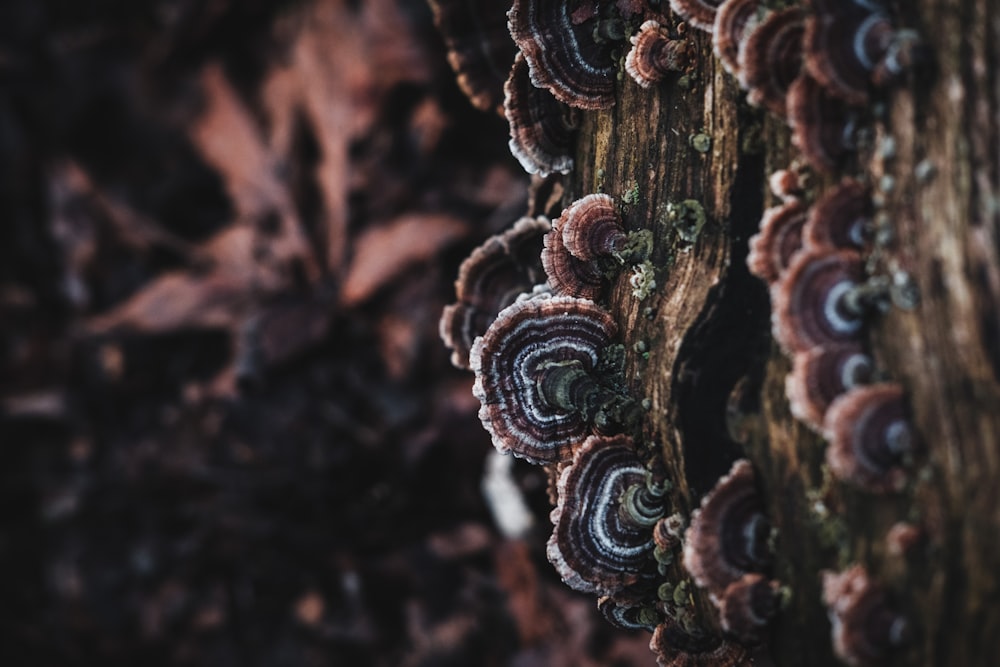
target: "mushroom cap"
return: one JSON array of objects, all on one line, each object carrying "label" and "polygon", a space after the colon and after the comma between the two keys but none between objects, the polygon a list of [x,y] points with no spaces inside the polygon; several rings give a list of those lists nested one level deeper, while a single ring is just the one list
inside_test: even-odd
[{"label": "mushroom cap", "polygon": [[470,354],[470,364],[476,375],[473,391],[482,404],[479,416],[499,452],[509,452],[536,463],[548,463],[569,459],[574,447],[591,432],[591,426],[577,413],[549,405],[542,395],[539,381],[547,364],[575,362],[588,372],[597,366],[600,351],[609,344],[618,329],[609,313],[590,301],[571,297],[540,294],[531,298],[518,301],[501,311],[484,335],[476,339]]},{"label": "mushroom cap", "polygon": [[541,260],[549,284],[556,293],[587,299],[595,299],[600,293],[603,282],[603,277],[599,267],[596,263],[582,260],[573,256],[566,247],[561,226],[562,216],[554,221],[552,230],[544,236]]},{"label": "mushroom cap", "polygon": [[659,520],[654,527],[653,534],[654,541],[656,545],[665,551],[671,550],[680,544],[682,540],[685,528],[683,519],[679,513],[674,513]]},{"label": "mushroom cap", "polygon": [[606,109],[614,105],[615,65],[610,42],[598,43],[594,38],[594,29],[597,16],[589,7],[580,7],[585,4],[578,1],[567,2],[555,0],[515,0],[507,14],[510,34],[529,64],[531,81],[537,86],[549,89],[558,100],[573,107],[585,109]]},{"label": "mushroom cap", "polygon": [[746,261],[750,272],[762,279],[769,285],[774,284],[790,264],[793,257],[802,247],[802,230],[807,218],[808,210],[802,201],[795,199],[765,210],[760,223],[760,231],[750,239],[749,250]]},{"label": "mushroom cap", "polygon": [[510,39],[506,24],[505,12],[509,6],[509,0],[429,0],[435,23],[445,42],[448,60],[457,76],[457,83],[475,107],[485,111],[501,111],[505,73],[516,52],[515,46]]},{"label": "mushroom cap", "polygon": [[803,193],[803,184],[800,176],[795,169],[791,168],[779,169],[771,173],[768,180],[770,190],[773,194],[784,202],[799,198]]},{"label": "mushroom cap", "polygon": [[796,255],[788,269],[772,289],[772,333],[785,350],[792,352],[803,352],[819,346],[859,342],[863,333],[863,315],[853,312],[846,307],[845,296],[854,288],[864,282],[864,267],[860,256],[855,251],[845,250],[826,252],[806,249]]},{"label": "mushroom cap", "polygon": [[886,591],[870,579],[864,567],[858,563],[843,572],[823,571],[822,576],[823,600],[826,605],[832,628],[832,641],[835,654],[847,664],[857,666],[884,660],[892,650],[904,644],[908,638],[908,625],[904,617],[896,612],[890,605]]},{"label": "mushroom cap", "polygon": [[637,582],[653,565],[652,555],[653,542],[651,526],[635,524],[622,510],[623,497],[628,489],[635,485],[645,485],[651,474],[641,463],[629,436],[619,435],[614,437],[590,436],[574,453],[572,464],[563,470],[558,483],[558,503],[550,514],[554,528],[547,549],[547,556],[567,585],[576,590],[606,595],[613,594]]},{"label": "mushroom cap", "polygon": [[872,216],[872,203],[868,188],[855,179],[845,178],[840,184],[828,190],[812,206],[803,231],[804,242],[811,247],[825,249],[848,248],[863,249],[870,234],[868,227]]},{"label": "mushroom cap", "polygon": [[445,307],[439,325],[439,333],[446,346],[452,350],[451,362],[457,367],[469,369],[469,352],[476,337],[483,334],[501,310],[512,303],[522,293],[530,292],[534,286],[546,280],[540,258],[543,236],[552,228],[547,218],[520,218],[510,229],[488,239],[471,253],[461,264],[455,285],[457,302]]},{"label": "mushroom cap", "polygon": [[735,667],[753,664],[746,649],[735,643],[721,640],[717,637],[710,635],[693,635],[685,630],[677,620],[667,617],[656,627],[650,640],[649,647],[656,657],[658,667]]},{"label": "mushroom cap", "polygon": [[690,61],[689,45],[685,40],[671,39],[666,27],[654,20],[647,20],[639,28],[638,32],[629,39],[633,47],[626,53],[625,70],[634,81],[643,88],[649,88],[670,72],[684,71]]},{"label": "mushroom cap", "polygon": [[504,86],[503,113],[508,122],[510,136],[509,145],[510,151],[528,173],[546,176],[552,173],[568,173],[573,167],[572,151],[576,134],[571,109],[557,100],[547,89],[534,86],[530,81],[527,60],[518,52]]},{"label": "mushroom cap", "polygon": [[927,542],[927,532],[924,526],[903,521],[899,521],[891,526],[885,537],[886,549],[890,555],[898,557],[909,557],[920,546]]},{"label": "mushroom cap", "polygon": [[778,583],[758,573],[748,573],[727,587],[719,602],[720,619],[723,630],[745,644],[753,644],[760,641],[767,626],[779,610]]},{"label": "mushroom cap", "polygon": [[901,466],[905,457],[914,450],[914,435],[906,414],[902,387],[896,383],[879,383],[851,389],[835,400],[828,409],[824,421],[824,434],[829,443],[826,458],[832,473],[839,479],[873,492],[885,492],[898,489],[906,478]]},{"label": "mushroom cap", "polygon": [[750,31],[739,50],[738,64],[740,85],[749,91],[746,99],[753,105],[765,108],[783,119],[787,115],[786,100],[789,89],[801,71],[802,55],[802,36],[804,32],[804,14],[800,7],[791,7],[768,14]]},{"label": "mushroom cap", "polygon": [[719,8],[716,14],[712,34],[714,53],[726,70],[734,76],[739,76],[740,71],[739,54],[745,40],[758,24],[766,10],[762,5],[761,0],[727,0]]},{"label": "mushroom cap", "polygon": [[867,104],[874,71],[889,50],[895,35],[895,30],[887,14],[853,2],[840,2],[835,7],[827,6],[808,17],[803,43],[805,64],[811,75],[831,93],[851,105],[860,106]]},{"label": "mushroom cap", "polygon": [[613,198],[606,194],[597,193],[587,195],[575,201],[564,210],[554,225],[560,229],[565,249],[575,257],[584,261],[591,261],[603,256],[608,256],[623,249],[627,241],[627,236]]},{"label": "mushroom cap", "polygon": [[686,532],[683,565],[698,585],[708,590],[711,599],[717,604],[728,586],[749,572],[760,572],[770,564],[770,553],[767,543],[771,526],[764,512],[763,501],[756,487],[753,467],[747,459],[739,459],[728,474],[719,479],[715,486],[702,500],[700,508],[693,512],[691,522]]},{"label": "mushroom cap", "polygon": [[843,101],[830,95],[823,86],[805,72],[790,85],[786,99],[787,121],[792,130],[792,141],[813,168],[824,173],[836,172],[855,148],[852,132],[851,110]]},{"label": "mushroom cap", "polygon": [[831,403],[839,396],[856,386],[870,381],[874,371],[874,360],[857,344],[843,344],[820,347],[794,354],[793,369],[786,379],[786,395],[793,415],[814,430],[819,431],[823,429],[824,417]]},{"label": "mushroom cap", "polygon": [[623,601],[617,596],[603,596],[598,599],[597,605],[599,611],[609,623],[620,628],[630,630],[654,630],[660,619],[659,613],[652,607],[639,602]]},{"label": "mushroom cap", "polygon": [[693,26],[707,32],[712,31],[717,11],[726,0],[670,0],[670,5],[672,10]]}]

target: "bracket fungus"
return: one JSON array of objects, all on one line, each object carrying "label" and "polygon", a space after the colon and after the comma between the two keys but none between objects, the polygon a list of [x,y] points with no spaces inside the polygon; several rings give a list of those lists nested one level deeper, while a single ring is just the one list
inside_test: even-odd
[{"label": "bracket fungus", "polygon": [[534,86],[530,81],[527,63],[522,55],[518,53],[504,86],[503,113],[508,122],[510,135],[509,145],[510,151],[528,173],[544,176],[554,173],[568,173],[573,167],[572,151],[576,132],[572,110],[558,100],[546,89]]},{"label": "bracket fungus", "polygon": [[686,39],[672,39],[665,26],[654,20],[648,20],[641,25],[636,34],[630,37],[631,48],[626,55],[625,70],[634,81],[643,88],[649,88],[669,74],[685,70],[690,63],[690,46]]},{"label": "bracket fungus", "polygon": [[596,371],[603,352],[617,332],[617,326],[609,313],[590,301],[564,296],[552,296],[544,293],[517,302],[504,309],[482,337],[476,339],[470,354],[470,364],[476,375],[473,391],[481,403],[480,418],[498,451],[511,453],[535,463],[547,463],[569,460],[573,450],[592,430],[616,419],[626,408],[628,400],[600,382]]},{"label": "bracket fungus", "polygon": [[541,260],[549,285],[555,293],[586,299],[595,299],[600,292],[603,284],[603,275],[597,263],[583,260],[574,256],[566,247],[561,227],[561,217],[553,221],[553,229],[544,236]]},{"label": "bracket fungus", "polygon": [[767,209],[761,219],[759,232],[751,238],[746,263],[751,273],[759,277],[770,286],[774,285],[790,264],[793,257],[802,247],[802,231],[807,218],[808,210],[802,202],[795,198],[783,204]]},{"label": "bracket fungus", "polygon": [[857,667],[883,662],[893,650],[903,645],[908,640],[909,628],[906,619],[892,608],[886,590],[871,580],[863,566],[857,564],[842,572],[823,571],[822,576],[823,601],[826,605],[832,628],[831,633],[834,651],[838,657],[848,664]]},{"label": "bracket fungus", "polygon": [[694,27],[708,32],[712,31],[716,15],[725,0],[670,0],[671,9]]},{"label": "bracket fungus", "polygon": [[447,58],[457,77],[458,85],[476,108],[485,111],[500,111],[504,74],[508,65],[515,56],[516,49],[509,36],[504,15],[509,3],[505,0],[428,0],[433,13],[435,24],[441,34],[448,52]]},{"label": "bracket fungus", "polygon": [[565,248],[571,254],[582,261],[592,261],[598,258],[616,255],[624,250],[628,241],[628,236],[623,226],[613,199],[609,195],[597,193],[584,196],[569,205],[558,218],[555,225],[560,230]]},{"label": "bracket fungus", "polygon": [[915,449],[914,435],[906,414],[902,387],[895,383],[878,383],[852,389],[835,400],[827,411],[824,422],[824,433],[828,441],[827,460],[831,470],[837,478],[872,492],[897,491],[905,480],[902,465]]},{"label": "bracket fungus", "polygon": [[871,382],[874,374],[874,360],[857,344],[846,344],[817,347],[794,355],[792,372],[786,377],[786,393],[793,416],[814,430],[822,431],[826,412],[833,401],[850,389]]},{"label": "bracket fungus", "polygon": [[656,655],[658,667],[739,667],[753,665],[752,661],[747,650],[738,644],[702,633],[695,634],[690,632],[674,619],[667,618],[656,627],[650,640],[649,649]]},{"label": "bracket fungus", "polygon": [[807,250],[797,254],[788,269],[772,290],[774,309],[772,315],[772,333],[786,351],[799,352],[825,345],[856,342],[861,339],[865,315],[872,309],[882,305],[887,289],[880,281],[865,281],[863,261],[858,253],[848,250],[829,252]]},{"label": "bracket fungus", "polygon": [[617,596],[603,596],[598,599],[597,606],[599,611],[608,622],[617,627],[628,630],[647,630],[652,631],[660,621],[661,615],[653,606],[639,602],[635,603],[622,602]]},{"label": "bracket fungus", "polygon": [[716,14],[712,34],[714,53],[728,73],[738,77],[741,69],[739,59],[742,44],[759,23],[763,7],[761,0],[726,0],[719,8]]},{"label": "bracket fungus", "polygon": [[573,107],[584,109],[605,109],[615,105],[615,62],[612,56],[613,37],[604,37],[617,19],[600,16],[601,9],[611,9],[611,4],[589,6],[584,3],[553,0],[515,0],[507,15],[510,34],[529,64],[531,80],[536,86],[549,89],[558,100]]},{"label": "bracket fungus", "polygon": [[469,352],[476,337],[483,334],[502,309],[514,302],[520,294],[530,292],[535,285],[544,282],[545,278],[539,255],[543,237],[552,227],[547,219],[525,217],[518,220],[512,228],[490,238],[474,250],[461,264],[455,285],[457,302],[444,308],[439,324],[439,333],[446,346],[452,350],[451,361],[458,368],[469,369]]},{"label": "bracket fungus", "polygon": [[742,643],[750,645],[760,642],[767,627],[779,610],[780,605],[779,594],[779,584],[758,573],[748,573],[728,586],[719,603],[720,622],[723,630]]},{"label": "bracket fungus", "polygon": [[803,232],[804,242],[814,248],[827,249],[846,248],[863,249],[871,235],[872,201],[867,187],[858,181],[850,178],[845,178],[840,184],[830,189],[819,198],[811,208]]},{"label": "bracket fungus", "polygon": [[786,100],[789,89],[799,75],[802,64],[802,35],[804,31],[804,15],[800,7],[792,7],[770,13],[751,30],[739,50],[739,84],[748,91],[747,100],[752,105],[765,108],[783,119],[787,113]]},{"label": "bracket fungus", "polygon": [[703,498],[699,509],[695,510],[685,536],[683,565],[698,585],[706,589],[713,602],[718,606],[728,586],[750,572],[761,572],[769,565],[771,560],[769,548],[770,524],[764,513],[764,503],[757,489],[753,467],[747,459],[740,459],[732,467],[728,474],[719,479],[714,488]]},{"label": "bracket fungus", "polygon": [[833,96],[815,79],[804,72],[790,85],[786,99],[787,121],[792,131],[792,142],[811,166],[821,172],[830,173],[837,171],[856,149],[853,113],[851,107],[841,100]]},{"label": "bracket fungus", "polygon": [[873,84],[884,84],[899,78],[910,64],[919,43],[912,31],[897,31],[884,7],[854,0],[818,0],[813,2],[813,11],[808,20],[804,40],[805,64],[811,75],[832,94],[855,106],[868,104]]},{"label": "bracket fungus", "polygon": [[653,542],[652,528],[664,511],[668,486],[663,479],[658,479],[642,464],[629,436],[620,435],[612,437],[590,436],[574,453],[572,463],[562,471],[557,485],[558,501],[551,514],[554,530],[548,543],[547,556],[567,585],[576,590],[610,595],[634,584],[644,575],[651,574]]}]

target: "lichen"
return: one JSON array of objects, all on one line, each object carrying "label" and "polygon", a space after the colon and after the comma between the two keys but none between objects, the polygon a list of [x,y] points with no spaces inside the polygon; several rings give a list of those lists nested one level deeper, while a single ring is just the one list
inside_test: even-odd
[{"label": "lichen", "polygon": [[653,265],[647,260],[639,264],[634,266],[633,271],[629,279],[629,283],[632,288],[632,293],[634,297],[641,301],[648,297],[656,287]]},{"label": "lichen", "polygon": [[680,239],[688,243],[695,243],[707,219],[704,209],[699,201],[692,199],[687,199],[680,202],[672,202],[667,205],[666,215],[667,221],[673,229],[675,229]]}]

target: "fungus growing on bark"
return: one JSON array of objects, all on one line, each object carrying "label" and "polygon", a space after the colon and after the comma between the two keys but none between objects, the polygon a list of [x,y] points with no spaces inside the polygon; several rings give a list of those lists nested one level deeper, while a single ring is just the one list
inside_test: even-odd
[{"label": "fungus growing on bark", "polygon": [[573,256],[565,246],[559,219],[553,222],[553,229],[545,235],[540,258],[549,284],[554,292],[584,299],[595,299],[601,291],[603,276],[597,263],[585,261]]},{"label": "fungus growing on bark", "polygon": [[648,604],[623,602],[616,596],[603,596],[598,599],[597,606],[600,612],[608,622],[617,627],[629,630],[654,630],[661,619],[661,615],[653,606]]},{"label": "fungus growing on bark", "polygon": [[472,391],[482,404],[479,416],[499,452],[509,452],[538,464],[568,460],[574,447],[590,433],[595,420],[602,423],[609,418],[605,410],[617,408],[620,397],[600,384],[594,376],[603,350],[618,330],[611,315],[590,301],[563,296],[541,294],[514,303],[502,311],[482,337],[476,339],[470,354],[470,364],[477,377]]},{"label": "fungus growing on bark", "polygon": [[690,46],[686,40],[671,38],[666,28],[654,20],[648,20],[641,25],[637,33],[630,38],[632,48],[628,51],[625,61],[625,70],[634,81],[643,88],[648,88],[660,81],[670,73],[683,71],[690,63]]},{"label": "fungus growing on bark", "polygon": [[859,254],[850,250],[828,252],[806,249],[796,255],[788,269],[772,289],[772,333],[786,351],[801,352],[820,346],[858,342],[862,336],[865,314],[883,304],[887,289],[881,282],[865,282],[863,262]]},{"label": "fungus growing on bark", "polygon": [[719,602],[720,621],[722,629],[744,644],[754,644],[760,642],[767,626],[779,610],[779,584],[758,573],[748,573],[727,587]]},{"label": "fungus growing on bark", "polygon": [[869,103],[872,84],[884,84],[899,78],[909,66],[919,42],[911,31],[897,31],[884,8],[867,3],[842,0],[838,2],[815,2],[813,14],[809,17],[804,38],[805,64],[812,76],[834,95],[853,105],[860,106]]},{"label": "fungus growing on bark", "polygon": [[649,649],[656,655],[658,667],[734,667],[753,664],[745,648],[735,643],[721,640],[717,637],[702,633],[694,634],[685,629],[679,622],[671,618],[667,618],[656,627],[650,640]]},{"label": "fungus growing on bark", "polygon": [[510,38],[506,24],[505,13],[510,3],[506,0],[488,0],[484,2],[473,0],[429,0],[435,24],[442,36],[448,51],[447,58],[457,77],[457,83],[475,107],[485,111],[495,111],[500,113],[504,81],[507,75],[508,67],[515,55],[516,49]]},{"label": "fungus growing on bark", "polygon": [[812,247],[824,249],[848,248],[863,249],[871,233],[872,202],[867,187],[854,179],[846,178],[838,185],[828,190],[811,208],[803,233],[805,243]]},{"label": "fungus growing on bark", "polygon": [[918,547],[925,544],[927,540],[927,531],[923,526],[903,521],[899,521],[893,525],[887,533],[885,539],[887,552],[891,555],[904,558],[912,555]]},{"label": "fungus growing on bark", "polygon": [[510,134],[509,147],[514,156],[528,173],[546,176],[552,173],[568,173],[573,167],[572,149],[575,137],[575,123],[572,110],[557,100],[547,89],[534,86],[529,79],[528,65],[522,55],[518,52],[504,87],[503,113],[508,122]]},{"label": "fungus growing on bark", "polygon": [[826,458],[831,471],[838,479],[872,492],[884,492],[898,490],[906,479],[902,465],[915,448],[914,437],[910,423],[906,416],[902,386],[895,383],[879,383],[854,388],[835,400],[827,411],[824,423],[824,434],[829,443]]},{"label": "fungus growing on bark", "polygon": [[694,511],[690,525],[686,532],[683,565],[698,585],[708,590],[710,599],[718,605],[728,586],[750,572],[760,572],[770,564],[770,552],[767,544],[770,532],[770,524],[763,512],[763,502],[756,488],[754,471],[748,459],[739,459],[728,474],[719,479],[712,491],[703,498],[699,509]]},{"label": "fungus growing on bark", "polygon": [[770,13],[749,33],[739,51],[739,84],[748,91],[747,99],[750,104],[765,108],[783,119],[787,113],[786,97],[791,86],[801,71],[802,53],[801,49],[804,26],[803,11],[797,7],[790,8]]},{"label": "fungus growing on bark", "polygon": [[770,190],[773,194],[784,202],[800,198],[803,194],[804,189],[801,176],[795,169],[791,168],[775,170],[769,177],[768,182]]},{"label": "fungus growing on bark", "polygon": [[749,250],[746,261],[750,272],[759,277],[769,285],[773,285],[789,266],[794,256],[802,247],[802,230],[807,218],[808,210],[800,200],[791,200],[781,205],[765,210],[760,223],[760,231],[750,239]]},{"label": "fungus growing on bark", "polygon": [[576,590],[609,595],[635,583],[645,574],[650,574],[653,547],[652,528],[664,511],[666,485],[643,466],[629,437],[620,435],[612,437],[590,436],[576,450],[571,464],[562,471],[557,485],[558,501],[551,514],[554,529],[547,548],[547,556],[567,585]]},{"label": "fungus growing on bark", "polygon": [[759,23],[763,10],[760,0],[729,0],[721,4],[716,14],[712,34],[714,53],[726,70],[734,76],[739,76],[740,70],[739,55],[743,42]]},{"label": "fungus growing on bark", "polygon": [[653,536],[656,546],[665,551],[671,550],[675,548],[681,543],[685,527],[683,517],[678,513],[674,513],[659,520],[654,527]]},{"label": "fungus growing on bark", "polygon": [[629,239],[624,228],[612,197],[605,194],[590,194],[574,202],[563,211],[555,225],[560,230],[565,248],[571,254],[578,259],[589,262],[601,257],[611,256],[623,251]]},{"label": "fungus growing on bark", "polygon": [[838,397],[850,389],[871,382],[874,370],[874,361],[858,344],[818,346],[817,348],[794,354],[793,369],[786,379],[786,393],[793,415],[814,430],[819,431],[823,429],[824,417],[831,403]]},{"label": "fungus growing on bark", "polygon": [[603,36],[615,32],[615,23],[598,15],[600,7],[594,8],[575,3],[552,0],[515,0],[507,14],[510,33],[529,65],[531,81],[537,86],[549,89],[558,100],[573,107],[585,109],[605,109],[614,105],[615,62],[612,56],[613,39]]},{"label": "fungus growing on bark", "polygon": [[792,130],[792,141],[812,167],[822,172],[829,173],[836,171],[856,148],[853,133],[854,129],[851,109],[841,100],[832,96],[814,79],[804,71],[790,86],[786,100],[788,123]]},{"label": "fungus growing on bark", "polygon": [[715,21],[716,14],[719,10],[721,5],[725,4],[725,0],[670,0],[671,9],[691,25],[704,31],[711,32]]},{"label": "fungus growing on bark", "polygon": [[867,665],[885,660],[893,650],[903,645],[908,637],[908,625],[906,619],[891,607],[886,591],[880,586],[871,581],[864,567],[856,564],[843,572],[823,571],[822,576],[823,599],[832,627],[832,640],[834,651],[839,658],[853,666]]},{"label": "fungus growing on bark", "polygon": [[517,221],[512,228],[491,238],[475,249],[461,265],[455,285],[457,302],[445,307],[439,325],[439,333],[446,346],[452,350],[451,361],[456,367],[469,369],[469,351],[476,337],[483,334],[502,309],[514,302],[518,295],[531,291],[534,286],[546,280],[539,256],[543,237],[552,227],[546,218],[524,218]]}]

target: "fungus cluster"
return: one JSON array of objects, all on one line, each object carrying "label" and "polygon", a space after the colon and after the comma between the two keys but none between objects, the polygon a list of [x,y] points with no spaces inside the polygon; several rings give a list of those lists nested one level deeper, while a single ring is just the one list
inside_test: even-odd
[{"label": "fungus cluster", "polygon": [[712,491],[703,498],[699,509],[695,510],[685,536],[683,564],[696,583],[707,590],[710,599],[719,609],[723,629],[744,643],[759,642],[768,623],[778,611],[777,583],[763,576],[770,564],[771,557],[768,543],[771,528],[764,511],[764,503],[757,489],[753,467],[747,459],[741,459],[735,463],[728,474],[719,479]]},{"label": "fungus cluster", "polygon": [[834,651],[840,659],[852,666],[868,665],[884,660],[893,650],[905,643],[908,633],[908,625],[904,617],[894,610],[884,589],[870,579],[864,567],[859,564],[841,572],[822,572],[823,601],[826,605],[831,624]]},{"label": "fungus cluster", "polygon": [[535,463],[551,463],[568,460],[574,449],[596,428],[605,427],[621,413],[628,401],[605,383],[598,368],[603,350],[611,344],[618,328],[608,312],[588,300],[542,293],[516,302],[499,313],[484,335],[476,339],[470,353],[470,365],[476,376],[473,392],[481,403],[480,418],[500,453],[510,452]]},{"label": "fungus cluster", "polygon": [[[866,349],[866,325],[872,315],[888,305],[888,286],[885,280],[867,276],[862,255],[872,238],[872,204],[867,188],[854,179],[846,179],[820,197],[811,207],[797,197],[786,195],[783,203],[764,212],[759,233],[751,239],[748,268],[769,286],[772,302],[772,334],[794,363],[786,382],[786,392],[793,415],[828,439],[827,461],[833,474],[840,479],[869,491],[882,492],[897,488],[903,480],[901,466],[913,450],[911,431],[905,416],[902,389],[895,383],[881,383],[882,391],[872,393],[870,385],[877,377],[874,361]],[[877,397],[886,404],[881,414],[893,416],[891,420],[876,419],[860,408],[860,403]]]},{"label": "fungus cluster", "polygon": [[630,37],[631,48],[626,55],[625,70],[634,81],[644,88],[648,88],[660,81],[670,73],[684,71],[690,63],[690,45],[686,40],[672,38],[666,27],[654,20],[648,20],[641,25],[636,33]]},{"label": "fungus cluster", "polygon": [[[477,249],[460,270],[457,303],[445,309],[440,334],[454,351],[453,362],[473,369],[481,420],[498,450],[548,467],[555,482],[547,556],[568,586],[597,595],[599,611],[616,626],[654,630],[650,645],[660,665],[749,665],[749,649],[766,641],[767,627],[782,606],[778,582],[771,578],[770,526],[751,462],[743,458],[704,496],[686,528],[683,514],[670,511],[671,484],[636,435],[637,404],[622,392],[621,364],[613,361],[618,328],[611,314],[598,304],[608,278],[629,264],[637,297],[655,287],[647,234],[627,231],[613,197],[593,193],[570,203],[554,221],[525,219]],[[872,199],[865,184],[848,178],[813,200],[797,169],[777,171],[769,182],[782,203],[765,211],[747,259],[750,270],[768,284],[773,304],[773,334],[794,364],[785,384],[793,415],[827,438],[827,465],[838,479],[876,493],[897,489],[915,443],[900,385],[883,381],[867,348],[866,323],[886,302],[886,281],[868,275],[865,257],[874,240]],[[884,7],[869,0],[810,0],[801,6],[755,0],[670,0],[670,7],[692,27],[710,32],[716,57],[746,92],[748,102],[786,121],[802,157],[815,170],[831,174],[842,167],[856,148],[855,127],[874,90],[897,80],[920,55],[919,41],[910,32],[897,30]],[[613,107],[619,64],[644,89],[691,66],[695,42],[685,38],[685,27],[631,19],[661,12],[623,1],[514,0],[505,18],[516,51],[503,90],[503,113],[510,127],[510,150],[527,172],[544,176],[571,171],[578,111]],[[852,571],[823,580],[838,656],[861,663],[898,642],[901,626],[884,612],[885,594]],[[451,60],[471,98],[484,109],[495,103],[471,84],[473,63],[503,59],[508,52],[487,41],[481,53],[445,34]],[[722,635],[703,632],[693,613],[690,583],[705,589],[719,616]],[[464,15],[434,7],[439,26],[460,25]],[[677,555],[692,581],[667,581]],[[495,31],[494,16],[483,27]]]},{"label": "fungus cluster", "polygon": [[590,194],[570,204],[553,223],[551,231],[545,236],[541,259],[549,285],[557,293],[591,299],[597,298],[603,285],[605,273],[617,270],[624,263],[645,259],[648,250],[649,233],[627,233],[613,198],[605,194]]},{"label": "fungus cluster", "polygon": [[557,0],[515,0],[507,15],[510,34],[529,65],[531,81],[538,87],[548,89],[560,101],[573,107],[584,109],[607,109],[615,104],[615,62],[612,56],[612,47],[620,27],[610,15],[611,3],[574,3]]},{"label": "fungus cluster", "polygon": [[[642,464],[629,437],[621,435],[613,437],[590,436],[574,453],[572,463],[562,471],[557,484],[558,501],[550,516],[554,527],[547,551],[548,557],[567,584],[576,590],[608,596],[613,601],[614,595],[654,573],[652,528],[664,512],[667,487],[663,479],[658,479]],[[619,609],[630,608],[616,600]]]},{"label": "fungus cluster", "polygon": [[545,281],[539,254],[543,237],[552,227],[546,218],[524,218],[518,220],[510,229],[490,238],[477,248],[461,264],[455,285],[457,302],[445,307],[440,320],[439,333],[446,346],[452,350],[451,362],[458,368],[469,368],[469,352],[476,337],[484,333],[502,309],[513,303],[518,296],[532,290],[534,286]]},{"label": "fungus cluster", "polygon": [[912,31],[897,29],[884,7],[865,0],[813,0],[804,8],[796,6],[773,10],[760,0],[726,0],[718,3],[705,0],[671,0],[671,7],[694,26],[712,33],[714,51],[726,70],[736,77],[750,104],[764,108],[787,121],[793,132],[793,141],[813,168],[827,173],[837,170],[855,149],[854,125],[869,101],[873,88],[885,86],[903,77],[923,56],[922,46]]},{"label": "fungus cluster", "polygon": [[[827,461],[835,477],[874,493],[897,489],[904,480],[901,468],[913,451],[914,445],[901,388],[895,383],[882,383],[877,393],[868,386],[879,377],[867,348],[866,325],[872,315],[888,306],[888,282],[866,273],[863,254],[873,243],[873,206],[868,188],[858,181],[847,177],[808,207],[799,196],[801,189],[789,170],[777,173],[772,181],[784,202],[764,212],[759,233],[751,239],[747,267],[769,286],[772,302],[772,333],[794,364],[786,382],[786,391],[793,415],[828,440]],[[876,419],[860,408],[861,402],[876,398],[885,403],[881,415],[893,415],[891,420]]]}]

